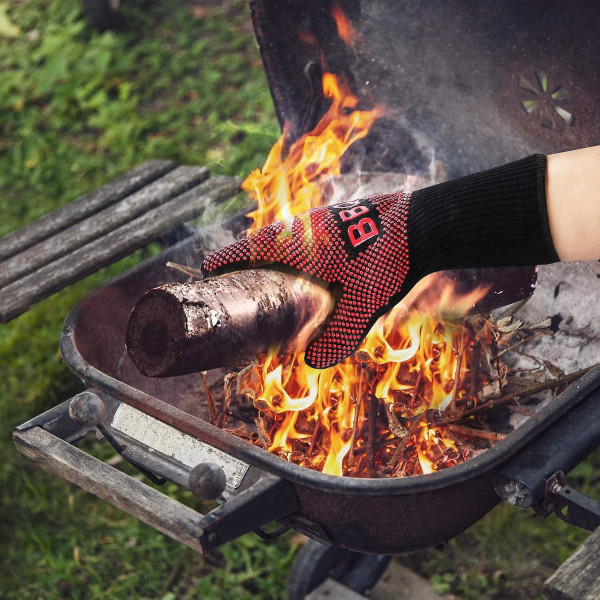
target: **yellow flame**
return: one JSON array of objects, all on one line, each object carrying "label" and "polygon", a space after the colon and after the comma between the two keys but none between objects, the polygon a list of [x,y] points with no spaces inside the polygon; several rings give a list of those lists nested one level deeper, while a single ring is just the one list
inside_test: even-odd
[{"label": "yellow flame", "polygon": [[251,231],[278,220],[286,220],[299,213],[322,204],[322,184],[325,178],[337,177],[340,173],[340,159],[349,146],[358,140],[365,137],[375,120],[381,116],[382,110],[379,106],[369,110],[357,110],[358,100],[332,73],[323,73],[323,95],[332,102],[330,107],[315,129],[299,138],[285,154],[286,131],[272,148],[262,169],[252,171],[241,186],[258,202],[257,209],[247,215],[253,220]]},{"label": "yellow flame", "polygon": [[[372,394],[385,403],[386,411],[402,417],[414,417],[429,408],[445,409],[454,397],[461,400],[466,392],[454,390],[461,344],[465,345],[463,327],[443,320],[443,313],[464,314],[485,290],[478,290],[466,296],[457,296],[449,286],[440,294],[442,276],[435,275],[419,283],[404,301],[376,323],[354,356],[327,370],[314,370],[304,365],[304,353],[278,354],[275,349],[262,362],[260,369],[262,386],[256,395],[255,404],[268,418],[272,435],[270,450],[282,457],[330,474],[341,475],[365,458],[365,441],[370,419],[377,419],[365,407],[367,397]],[[380,107],[359,111],[357,98],[331,73],[324,73],[323,92],[332,104],[316,128],[285,148],[285,133],[273,147],[263,168],[252,172],[242,186],[256,199],[259,207],[249,215],[253,220],[252,231],[277,220],[286,220],[300,212],[325,203],[323,184],[341,173],[341,157],[350,145],[365,136],[382,111]],[[423,473],[428,473],[437,468],[433,456],[453,447],[453,441],[444,439],[443,432],[422,426],[414,433],[410,448]],[[340,36],[345,40],[349,23],[341,11],[333,10]],[[395,436],[384,425],[382,441],[395,441]],[[384,452],[390,461],[392,452],[388,447]],[[361,450],[362,457],[353,456]],[[427,305],[436,309],[424,310]]]}]

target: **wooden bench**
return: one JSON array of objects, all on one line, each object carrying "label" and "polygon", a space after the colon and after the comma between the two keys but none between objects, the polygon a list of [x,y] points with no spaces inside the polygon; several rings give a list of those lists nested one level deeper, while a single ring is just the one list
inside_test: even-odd
[{"label": "wooden bench", "polygon": [[594,531],[588,538],[553,574],[544,584],[544,595],[549,600],[600,600],[600,528]]},{"label": "wooden bench", "polygon": [[21,228],[0,238],[0,323],[5,323],[26,311],[31,305],[142,247],[148,243],[172,231],[183,223],[201,215],[207,207],[232,197],[239,191],[239,181],[231,177],[210,177],[206,167],[188,166],[177,166],[171,161],[154,160],[146,162],[105,185],[91,192]]}]

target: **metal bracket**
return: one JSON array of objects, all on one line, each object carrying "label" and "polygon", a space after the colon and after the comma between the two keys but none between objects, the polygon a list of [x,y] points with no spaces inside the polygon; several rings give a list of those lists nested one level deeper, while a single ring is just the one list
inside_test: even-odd
[{"label": "metal bracket", "polygon": [[[103,420],[114,414],[110,396],[92,390],[84,392],[17,428],[13,435],[18,450],[40,463],[47,469],[133,515],[158,530],[200,552],[207,552],[224,543],[276,521],[281,521],[298,511],[299,504],[293,483],[270,473],[262,472],[260,478],[207,514],[203,515],[143,483],[94,458],[60,437],[76,440],[81,439],[90,430],[96,429],[130,463],[156,483],[173,480],[181,487],[188,488],[190,471],[183,466],[179,476],[174,471],[166,471],[167,478],[159,477],[136,460],[135,448],[126,447]],[[283,532],[283,527],[273,532],[256,532],[272,539]],[[176,476],[172,480],[169,473]]]},{"label": "metal bracket", "polygon": [[264,541],[271,541],[278,538],[285,533],[290,530],[290,527],[286,525],[281,525],[273,531],[266,531],[262,528],[258,528],[253,532]]},{"label": "metal bracket", "polygon": [[269,523],[279,520],[292,514],[298,510],[298,500],[292,484],[288,481],[269,473],[264,473],[259,480],[250,487],[204,516],[201,525],[203,530],[202,547],[206,553],[210,550],[245,533],[256,530]]},{"label": "metal bracket", "polygon": [[156,485],[162,485],[168,481],[167,479],[156,475],[142,465],[126,454],[126,448],[121,445],[103,423],[98,423],[97,428],[107,442],[112,446],[115,451],[142,474]]},{"label": "metal bracket", "polygon": [[544,517],[554,512],[556,516],[567,523],[591,532],[600,526],[600,502],[591,498],[567,485],[563,471],[558,471],[546,480],[546,492],[542,502],[534,507],[537,513]]}]

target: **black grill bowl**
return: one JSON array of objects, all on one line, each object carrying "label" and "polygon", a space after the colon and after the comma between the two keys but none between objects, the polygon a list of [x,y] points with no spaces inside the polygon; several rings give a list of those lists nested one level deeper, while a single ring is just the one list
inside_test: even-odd
[{"label": "black grill bowl", "polygon": [[312,471],[281,459],[260,448],[219,429],[203,419],[207,409],[199,392],[202,388],[200,374],[161,379],[143,377],[128,360],[124,345],[128,317],[135,303],[148,289],[177,279],[178,273],[164,266],[167,261],[199,266],[203,251],[200,242],[191,238],[126,272],[92,294],[71,312],[65,322],[61,337],[61,349],[65,362],[85,383],[241,460],[254,465],[253,469],[280,477],[292,486],[298,499],[298,512],[280,516],[282,522],[312,537],[365,553],[390,554],[412,551],[443,544],[483,517],[500,500],[494,491],[493,478],[504,465],[521,452],[530,442],[557,422],[600,384],[600,369],[595,367],[538,413],[492,448],[465,463],[436,473],[398,479],[363,479],[332,476]]}]

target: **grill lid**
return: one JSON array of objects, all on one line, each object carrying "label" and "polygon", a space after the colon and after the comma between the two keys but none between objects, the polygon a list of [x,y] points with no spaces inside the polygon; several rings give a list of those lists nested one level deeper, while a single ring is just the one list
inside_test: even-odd
[{"label": "grill lid", "polygon": [[[353,166],[368,170],[421,172],[427,169],[432,156],[444,163],[450,179],[539,152],[552,153],[600,143],[600,78],[598,72],[600,4],[583,0],[509,0],[501,3],[494,0],[400,0],[392,3],[380,0],[362,3],[358,0],[250,0],[253,21],[280,125],[287,123],[292,139],[314,127],[327,107],[320,90],[322,69],[341,75],[365,104],[382,103],[386,108],[386,116],[353,151]],[[338,9],[359,35],[349,46],[341,39],[333,15]]]}]

